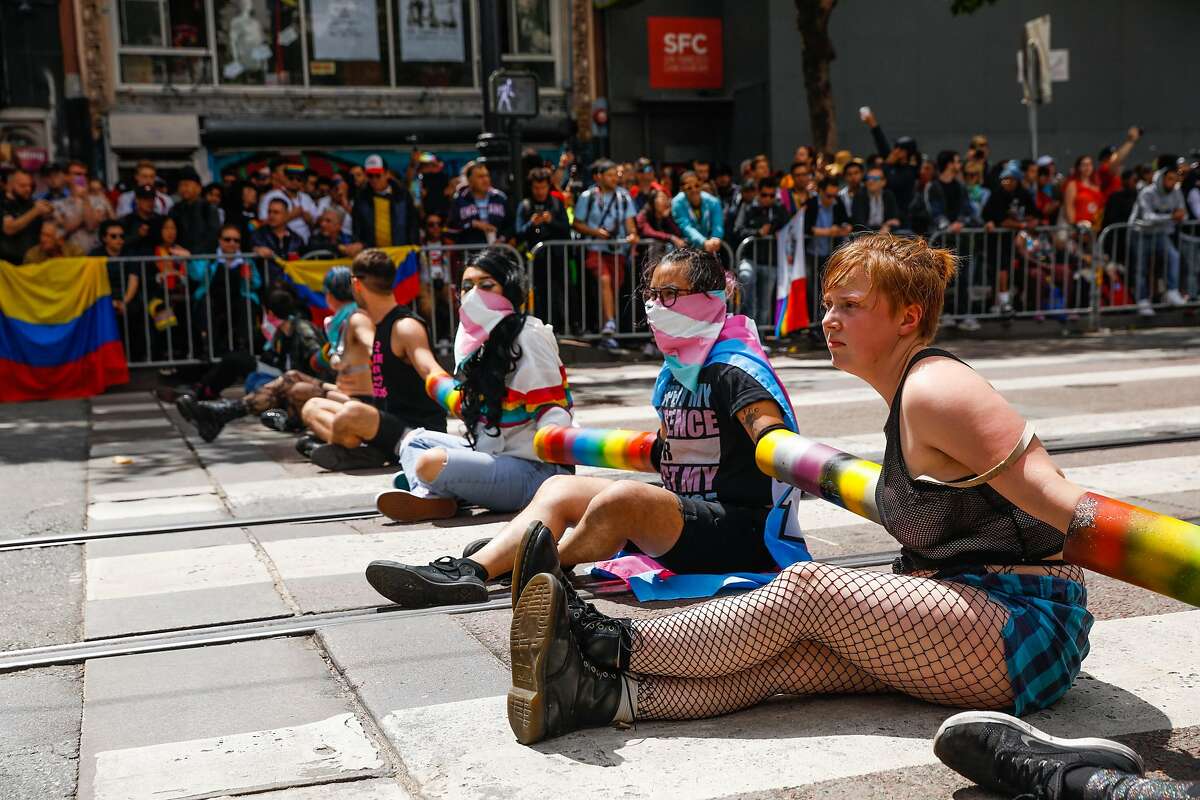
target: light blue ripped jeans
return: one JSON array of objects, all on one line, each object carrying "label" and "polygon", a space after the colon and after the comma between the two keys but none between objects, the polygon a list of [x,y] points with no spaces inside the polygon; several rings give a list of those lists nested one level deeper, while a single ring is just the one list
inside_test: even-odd
[{"label": "light blue ripped jeans", "polygon": [[[542,483],[553,475],[570,474],[567,467],[506,455],[494,455],[473,450],[463,437],[419,428],[409,432],[400,443],[399,460],[412,492],[419,496],[448,497],[499,512],[516,511],[527,506]],[[443,469],[433,481],[423,482],[416,475],[416,462],[421,453],[438,447],[446,451],[447,459]]]}]

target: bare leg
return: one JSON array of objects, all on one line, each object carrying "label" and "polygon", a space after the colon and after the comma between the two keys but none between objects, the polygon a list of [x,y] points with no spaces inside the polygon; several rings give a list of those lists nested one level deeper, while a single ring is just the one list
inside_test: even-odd
[{"label": "bare leg", "polygon": [[604,319],[602,322],[615,319],[615,301],[614,296],[615,290],[612,276],[608,271],[601,270],[600,275],[600,282],[601,300]]},{"label": "bare leg", "polygon": [[486,570],[489,576],[501,575],[512,570],[517,547],[531,521],[540,521],[549,528],[556,540],[562,537],[567,527],[575,525],[583,516],[591,500],[613,483],[605,479],[565,475],[548,478],[538,490],[528,506],[512,519],[490,543],[470,558]]},{"label": "bare leg", "polygon": [[890,692],[885,684],[822,645],[814,642],[800,642],[794,648],[756,666],[733,674],[709,678],[677,678],[650,676],[638,680],[637,717],[647,719],[695,719],[716,716],[752,706],[776,694],[829,694]]},{"label": "bare leg", "polygon": [[638,639],[629,666],[633,673],[695,678],[724,676],[745,671],[778,657],[805,640],[819,642],[855,666],[893,688],[927,701],[984,708],[1003,708],[1013,701],[1001,635],[1009,612],[979,589],[930,579],[841,568],[818,563],[802,563],[788,568],[766,587],[738,596],[710,601],[661,618],[633,623]]},{"label": "bare leg", "polygon": [[305,425],[322,441],[331,442],[333,434],[332,432],[334,419],[343,404],[327,398],[313,398],[305,403],[301,410],[301,418]]},{"label": "bare leg", "polygon": [[610,557],[628,541],[633,541],[642,552],[653,557],[668,552],[679,539],[683,526],[678,497],[667,490],[637,481],[621,480],[609,485],[591,500],[578,524],[558,542],[561,562],[570,565],[592,562]]},{"label": "bare leg", "polygon": [[299,416],[301,410],[309,399],[323,396],[323,391],[320,385],[314,382],[296,382],[287,392],[289,414],[293,416]]},{"label": "bare leg", "polygon": [[375,408],[358,401],[351,401],[344,404],[339,404],[337,412],[332,422],[330,442],[349,448],[357,447],[376,436],[379,430],[380,420],[379,411]]}]

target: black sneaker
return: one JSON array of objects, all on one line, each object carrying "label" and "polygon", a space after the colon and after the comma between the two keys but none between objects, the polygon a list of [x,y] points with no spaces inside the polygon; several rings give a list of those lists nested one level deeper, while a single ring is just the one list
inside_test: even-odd
[{"label": "black sneaker", "polygon": [[305,458],[311,458],[312,453],[315,448],[323,444],[321,440],[311,435],[305,435],[297,439],[295,443],[295,448],[298,453]]},{"label": "black sneaker", "polygon": [[998,712],[972,711],[953,715],[941,725],[933,742],[934,754],[947,766],[987,790],[1009,796],[1026,795],[1037,800],[1058,800],[1063,797],[1064,776],[1068,769],[1079,766],[1113,770],[1138,775],[1145,771],[1142,759],[1134,751],[1116,742],[1098,738],[1064,739],[1056,738],[1012,716]]},{"label": "black sneaker", "polygon": [[305,428],[300,421],[293,418],[286,409],[275,408],[262,412],[259,419],[265,427],[271,430],[287,433],[292,433],[301,431]]},{"label": "black sneaker", "polygon": [[364,445],[354,448],[348,448],[334,444],[322,444],[313,448],[310,454],[311,461],[321,467],[331,471],[348,471],[377,468],[387,465],[391,460],[391,455],[380,449],[369,445]]},{"label": "black sneaker", "polygon": [[365,570],[366,579],[374,589],[389,600],[405,608],[415,608],[485,602],[488,598],[487,590],[477,571],[478,566],[468,559],[445,556],[425,566],[413,566],[386,560],[372,561]]},{"label": "black sneaker", "polygon": [[[487,537],[474,540],[468,543],[463,549],[461,558],[468,559],[492,541],[492,537]],[[489,581],[495,582],[502,586],[510,586],[512,582],[512,572],[494,576],[489,576]]]},{"label": "black sneaker", "polygon": [[508,719],[518,742],[530,744],[581,728],[609,725],[616,718],[622,695],[622,674],[598,669],[584,659],[572,633],[563,584],[552,575],[543,573],[534,577],[525,588],[513,616],[510,631],[512,685],[507,698]]}]

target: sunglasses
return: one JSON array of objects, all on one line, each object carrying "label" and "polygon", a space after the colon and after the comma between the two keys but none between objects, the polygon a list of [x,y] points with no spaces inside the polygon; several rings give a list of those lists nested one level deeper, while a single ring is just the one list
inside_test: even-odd
[{"label": "sunglasses", "polygon": [[111,233],[106,234],[106,238],[113,239],[124,239],[125,237],[123,233],[113,233],[109,232]]},{"label": "sunglasses", "polygon": [[221,242],[241,242],[241,237],[221,237]]}]

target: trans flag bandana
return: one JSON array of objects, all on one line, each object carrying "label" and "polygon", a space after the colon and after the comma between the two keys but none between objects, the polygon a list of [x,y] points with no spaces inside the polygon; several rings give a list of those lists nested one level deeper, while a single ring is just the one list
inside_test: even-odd
[{"label": "trans flag bandana", "polygon": [[510,300],[498,293],[473,288],[463,299],[459,310],[460,320],[454,344],[455,365],[459,366],[479,349],[487,340],[491,332],[498,323],[516,312]]},{"label": "trans flag bandana", "polygon": [[693,392],[697,390],[699,373],[722,330],[726,317],[726,296],[723,290],[679,296],[669,309],[659,302],[647,302],[646,307],[647,318],[657,344],[665,358],[665,365],[678,382]]}]

